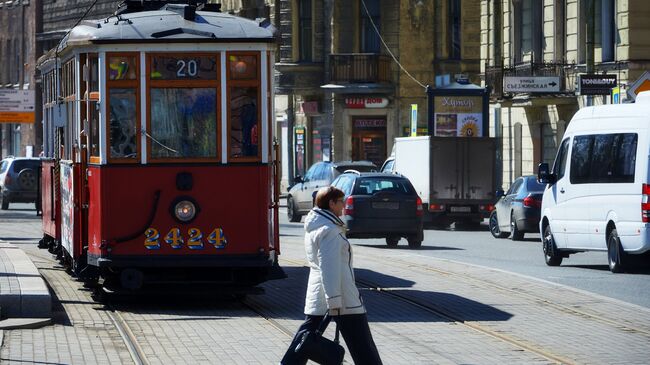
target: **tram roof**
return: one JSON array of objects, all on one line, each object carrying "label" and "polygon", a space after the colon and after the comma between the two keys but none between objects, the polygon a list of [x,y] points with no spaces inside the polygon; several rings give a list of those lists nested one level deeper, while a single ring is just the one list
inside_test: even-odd
[{"label": "tram roof", "polygon": [[197,11],[188,4],[166,4],[160,10],[144,11],[118,14],[105,19],[84,21],[71,30],[59,47],[59,52],[68,46],[74,45],[111,43],[192,42],[275,42],[274,34],[275,28],[267,22],[251,20],[224,13],[208,11]]}]

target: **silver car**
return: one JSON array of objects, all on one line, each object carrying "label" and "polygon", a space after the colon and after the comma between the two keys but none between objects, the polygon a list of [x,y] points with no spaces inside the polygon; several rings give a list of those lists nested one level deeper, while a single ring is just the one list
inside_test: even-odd
[{"label": "silver car", "polygon": [[12,157],[8,157],[0,161],[0,208],[7,211],[9,203],[20,202],[28,203],[31,202],[36,202],[38,191],[38,175],[40,171],[41,160],[37,158]]},{"label": "silver car", "polygon": [[289,221],[294,222],[299,222],[302,216],[309,212],[313,205],[313,200],[315,192],[322,187],[329,186],[334,179],[347,170],[354,170],[360,172],[369,172],[376,171],[377,167],[372,162],[366,161],[341,161],[339,162],[318,162],[310,167],[304,177],[297,175],[294,180],[294,184],[289,190],[287,198],[287,208]]}]

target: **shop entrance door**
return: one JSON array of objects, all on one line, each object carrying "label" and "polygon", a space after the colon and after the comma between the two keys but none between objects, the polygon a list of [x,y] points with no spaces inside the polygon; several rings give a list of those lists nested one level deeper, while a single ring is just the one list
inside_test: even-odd
[{"label": "shop entrance door", "polygon": [[385,117],[381,118],[373,117],[361,117],[353,119],[352,150],[352,160],[367,160],[372,162],[379,167],[382,165],[386,158],[386,121]]}]

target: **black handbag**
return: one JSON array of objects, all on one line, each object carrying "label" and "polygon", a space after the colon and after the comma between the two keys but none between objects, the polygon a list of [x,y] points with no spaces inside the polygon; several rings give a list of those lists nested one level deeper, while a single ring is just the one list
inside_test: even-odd
[{"label": "black handbag", "polygon": [[325,315],[317,329],[312,331],[307,331],[303,333],[300,341],[295,350],[295,352],[302,355],[310,360],[322,365],[338,365],[342,364],[345,353],[345,349],[339,344],[339,332],[338,323],[336,324],[335,337],[333,341],[322,336],[322,334],[328,323],[329,315]]}]

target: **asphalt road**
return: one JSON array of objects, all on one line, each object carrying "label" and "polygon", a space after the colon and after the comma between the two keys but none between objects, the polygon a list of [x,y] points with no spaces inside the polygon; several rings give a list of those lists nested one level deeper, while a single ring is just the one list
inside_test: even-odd
[{"label": "asphalt road", "polygon": [[[526,234],[524,241],[514,242],[508,239],[496,239],[492,237],[486,222],[477,230],[456,230],[452,228],[445,230],[426,230],[423,244],[420,250],[409,250],[405,239],[401,240],[397,250],[407,251],[411,254],[445,259],[502,270],[579,289],[650,308],[650,264],[632,273],[613,274],[608,270],[606,252],[591,252],[576,254],[564,260],[560,267],[547,267],[544,261],[539,234]],[[301,223],[289,223],[286,217],[286,210],[281,208],[280,220],[281,226],[280,231],[281,235],[302,235],[304,231]],[[379,250],[386,250],[388,256],[390,250],[383,239],[351,239],[352,244],[375,247]]]}]

